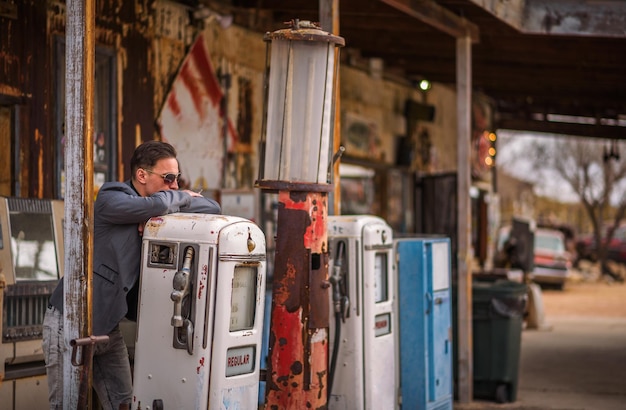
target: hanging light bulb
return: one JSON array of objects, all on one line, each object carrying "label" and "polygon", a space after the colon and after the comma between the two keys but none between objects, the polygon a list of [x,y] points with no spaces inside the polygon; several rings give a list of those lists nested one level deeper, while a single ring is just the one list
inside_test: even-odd
[{"label": "hanging light bulb", "polygon": [[432,86],[430,82],[431,81],[425,80],[427,79],[422,79],[419,83],[419,88],[423,91],[428,91],[431,87]]}]

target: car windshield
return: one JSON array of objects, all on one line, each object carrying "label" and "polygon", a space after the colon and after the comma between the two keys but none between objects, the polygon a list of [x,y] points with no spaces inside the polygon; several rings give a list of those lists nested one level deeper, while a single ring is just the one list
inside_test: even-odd
[{"label": "car windshield", "polygon": [[564,243],[560,237],[551,235],[547,235],[539,233],[535,234],[535,241],[534,245],[535,249],[549,249],[558,252],[564,252]]}]

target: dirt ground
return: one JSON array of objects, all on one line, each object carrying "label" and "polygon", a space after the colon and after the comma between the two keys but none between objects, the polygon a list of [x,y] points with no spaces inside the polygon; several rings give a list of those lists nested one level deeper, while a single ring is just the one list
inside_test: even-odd
[{"label": "dirt ground", "polygon": [[548,289],[542,289],[544,309],[546,317],[591,317],[626,318],[626,283],[615,282],[606,278],[599,278],[595,275],[590,275],[583,271],[575,271],[572,276],[572,280],[567,283],[564,291]]},{"label": "dirt ground", "polygon": [[626,283],[616,282],[609,277],[601,277],[591,264],[582,271],[573,272],[572,280],[567,283],[564,290],[542,289],[541,296],[546,324],[538,329],[525,329],[522,333],[518,397],[516,402],[499,404],[489,400],[476,400],[468,404],[454,403],[454,410],[626,410],[626,349]]}]

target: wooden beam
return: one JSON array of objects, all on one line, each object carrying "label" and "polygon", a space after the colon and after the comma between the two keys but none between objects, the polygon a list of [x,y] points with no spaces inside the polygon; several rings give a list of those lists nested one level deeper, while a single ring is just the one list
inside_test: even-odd
[{"label": "wooden beam", "polygon": [[624,30],[626,23],[626,3],[621,0],[605,0],[596,2],[575,0],[553,0],[549,2],[542,0],[513,0],[505,2],[495,2],[491,0],[469,0],[520,32],[530,34],[546,34],[576,36],[611,37],[625,38],[626,34]]},{"label": "wooden beam", "polygon": [[444,8],[432,1],[424,0],[379,0],[382,2],[407,14],[435,28],[456,38],[463,38],[467,36],[471,38],[472,43],[479,43],[479,30],[476,25]]},{"label": "wooden beam", "polygon": [[526,33],[540,33],[566,35],[608,37],[617,37],[622,38],[626,37],[624,29],[626,25],[626,4],[621,0],[605,0],[596,2],[573,0],[551,0],[547,8],[545,0],[527,0],[527,7],[522,24],[522,30]]},{"label": "wooden beam", "polygon": [[[334,35],[339,35],[340,31],[339,4],[339,0],[319,0],[319,7],[320,21],[322,29]],[[335,84],[333,133],[332,140],[333,148],[333,153],[338,153],[341,148],[341,127],[340,70],[336,70]],[[333,186],[332,196],[330,199],[329,214],[334,215],[341,215],[341,188],[340,183],[339,160],[333,166],[332,180]],[[339,67],[339,56],[340,50],[336,47],[335,52],[336,63]]]},{"label": "wooden beam", "polygon": [[[65,122],[66,141],[65,150],[65,183],[64,236],[69,246],[65,246],[64,265],[64,311],[63,322],[64,336],[66,343],[72,340],[92,336],[92,311],[93,249],[92,245],[94,192],[93,187],[94,84],[95,60],[95,0],[68,0],[66,8],[67,21],[66,38],[66,99]],[[91,361],[83,354],[81,366],[73,366],[72,349],[67,349],[63,355],[63,399],[65,408],[88,408],[91,395]]]},{"label": "wooden beam", "polygon": [[620,126],[615,126],[588,124],[568,123],[548,121],[544,121],[521,119],[512,118],[510,119],[501,119],[497,121],[496,125],[498,129],[505,129],[534,132],[563,135],[605,139],[626,139],[626,127]]},{"label": "wooden beam", "polygon": [[469,194],[471,183],[471,153],[470,144],[472,132],[471,118],[472,84],[472,53],[471,38],[467,37],[457,39],[456,65],[457,79],[456,83],[457,99],[457,209],[458,215],[457,238],[457,290],[457,315],[458,355],[457,359],[458,379],[458,397],[460,403],[470,403],[473,398],[473,377],[472,294],[471,209],[471,203]]}]

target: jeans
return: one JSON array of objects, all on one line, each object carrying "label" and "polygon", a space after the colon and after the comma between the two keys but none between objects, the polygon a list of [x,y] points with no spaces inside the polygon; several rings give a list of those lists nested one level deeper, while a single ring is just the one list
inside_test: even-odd
[{"label": "jeans", "polygon": [[[121,404],[131,405],[132,399],[132,379],[127,348],[118,325],[109,335],[109,341],[95,344],[92,368],[93,372],[93,386],[104,410],[118,410]],[[63,315],[56,308],[49,306],[44,317],[43,328],[43,340],[42,344],[46,367],[49,392],[50,409],[63,409],[64,354],[70,347],[64,342]]]}]

